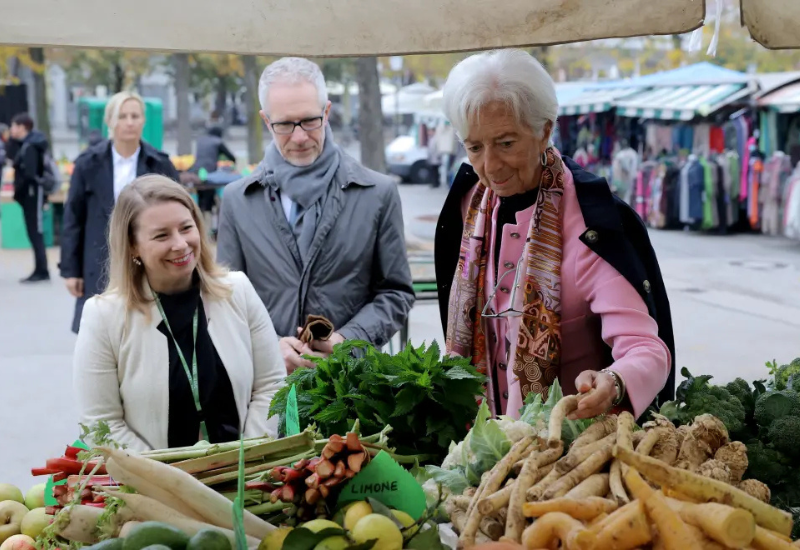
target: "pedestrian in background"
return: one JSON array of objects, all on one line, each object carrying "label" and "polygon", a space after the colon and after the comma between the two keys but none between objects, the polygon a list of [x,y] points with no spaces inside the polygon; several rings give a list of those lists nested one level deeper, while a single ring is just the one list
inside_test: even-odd
[{"label": "pedestrian in background", "polygon": [[178,175],[167,154],[154,148],[141,139],[145,121],[145,107],[143,99],[134,92],[120,92],[110,99],[105,110],[105,122],[112,137],[88,148],[76,159],[64,211],[61,241],[61,260],[59,266],[67,288],[76,299],[76,304],[72,330],[77,333],[84,304],[87,299],[104,291],[107,283],[106,265],[108,260],[106,233],[110,216],[120,192],[138,176],[152,173],[164,175],[177,181]]},{"label": "pedestrian in background", "polygon": [[44,156],[49,146],[45,135],[34,129],[33,119],[26,113],[21,113],[13,117],[9,134],[21,144],[14,160],[14,199],[22,206],[27,234],[34,253],[35,266],[32,274],[20,282],[31,283],[50,280],[43,231],[43,217],[45,194],[41,181],[44,171]]}]

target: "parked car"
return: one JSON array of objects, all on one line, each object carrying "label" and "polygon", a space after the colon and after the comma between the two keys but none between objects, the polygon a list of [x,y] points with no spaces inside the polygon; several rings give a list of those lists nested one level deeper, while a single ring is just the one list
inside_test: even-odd
[{"label": "parked car", "polygon": [[414,136],[404,135],[398,137],[386,146],[385,152],[387,161],[387,166],[390,173],[399,176],[404,182],[415,183],[433,183],[438,176],[438,167],[429,163],[429,154],[427,148],[418,146]]}]

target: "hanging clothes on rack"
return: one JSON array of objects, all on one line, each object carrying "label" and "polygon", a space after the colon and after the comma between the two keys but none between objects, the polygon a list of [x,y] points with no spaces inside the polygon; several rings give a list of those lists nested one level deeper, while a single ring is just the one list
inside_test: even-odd
[{"label": "hanging clothes on rack", "polygon": [[612,164],[612,191],[625,200],[630,204],[630,195],[637,177],[639,158],[637,152],[630,147],[626,147],[618,152],[614,157]]},{"label": "hanging clothes on rack", "polygon": [[756,230],[760,229],[761,213],[761,206],[759,197],[764,164],[760,155],[757,151],[751,155],[750,161],[747,202],[747,213],[749,222],[751,229]]},{"label": "hanging clothes on rack", "polygon": [[740,181],[740,177],[741,167],[739,154],[735,151],[728,151],[725,155],[727,162],[730,181],[729,183],[730,187],[729,194],[730,198],[729,209],[729,226],[737,225],[739,220]]},{"label": "hanging clothes on rack", "polygon": [[763,233],[770,235],[779,235],[782,231],[781,216],[784,187],[792,172],[792,167],[788,155],[781,151],[777,151],[765,164],[762,182],[763,186],[761,196],[763,207],[761,228]]},{"label": "hanging clothes on rack", "polygon": [[784,203],[783,230],[785,236],[796,240],[800,240],[800,164],[799,162],[787,184]]},{"label": "hanging clothes on rack", "polygon": [[718,217],[716,199],[716,170],[712,168],[712,163],[705,158],[700,158],[699,161],[702,167],[703,171],[702,214],[702,229],[706,230],[710,230],[718,226]]}]

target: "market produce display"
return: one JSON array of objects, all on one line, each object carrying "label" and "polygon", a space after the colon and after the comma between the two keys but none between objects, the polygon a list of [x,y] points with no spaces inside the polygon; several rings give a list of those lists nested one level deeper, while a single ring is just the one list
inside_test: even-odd
[{"label": "market produce display", "polygon": [[[796,525],[800,524],[800,485],[800,366],[800,358],[780,367],[774,362],[768,363],[769,378],[750,383],[740,378],[723,386],[711,385],[711,376],[693,376],[686,368],[681,371],[685,379],[678,387],[675,401],[665,403],[659,411],[679,426],[691,420],[692,416],[707,413],[717,416],[725,425],[731,436],[745,445],[748,464],[742,476],[744,486],[762,492],[768,502],[793,514]],[[796,527],[793,537],[800,537],[800,527]]]},{"label": "market produce display", "polygon": [[366,342],[349,341],[337,346],[327,359],[312,358],[316,368],[299,368],[287,377],[285,386],[273,399],[270,414],[282,416],[281,429],[285,430],[285,416],[289,392],[295,386],[301,430],[313,424],[325,437],[350,431],[357,420],[364,435],[376,434],[390,424],[389,444],[405,455],[419,455],[420,462],[436,459],[440,460],[447,454],[450,443],[464,439],[468,425],[475,417],[478,407],[476,397],[482,395],[485,378],[470,363],[469,359],[441,356],[436,342],[427,347],[408,346],[395,356],[382,353]]},{"label": "market produce display", "polygon": [[450,489],[444,508],[459,536],[458,547],[469,548],[495,541],[519,544],[524,548],[607,549],[663,548],[668,549],[701,548],[794,548],[790,536],[793,526],[792,515],[769,504],[769,490],[761,481],[741,479],[748,468],[748,453],[745,444],[733,440],[722,420],[710,414],[700,414],[678,427],[665,416],[656,414],[640,429],[629,412],[597,418],[592,424],[579,426],[580,434],[572,441],[564,441],[565,416],[577,407],[579,397],[567,396],[535,419],[539,428],[503,442],[500,420],[490,420],[479,414],[468,442],[461,442],[472,452],[485,447],[487,425],[494,434],[494,463],[476,478],[466,476],[477,457],[466,460],[467,469],[450,457],[439,467],[427,467],[433,483],[440,483]]}]

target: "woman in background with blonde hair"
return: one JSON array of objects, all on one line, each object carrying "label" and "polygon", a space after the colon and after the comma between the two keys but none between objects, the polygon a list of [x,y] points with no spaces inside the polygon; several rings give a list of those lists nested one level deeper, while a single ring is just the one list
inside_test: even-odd
[{"label": "woman in background with blonde hair", "polygon": [[216,263],[204,230],[201,212],[185,188],[163,176],[151,175],[138,178],[121,192],[112,215],[109,236],[110,260],[108,290],[86,302],[74,355],[74,378],[81,423],[91,426],[102,420],[109,425],[112,439],[135,450],[188,446],[203,440],[215,443],[265,435],[277,436],[276,418],[268,421],[270,401],[283,383],[286,373],[275,330],[266,309],[245,274],[227,271]]},{"label": "woman in background with blonde hair", "polygon": [[105,110],[105,119],[111,138],[89,147],[76,159],[65,206],[61,239],[61,252],[60,271],[68,291],[77,299],[72,330],[77,333],[85,300],[105,290],[107,274],[103,271],[107,261],[106,232],[110,215],[118,196],[124,188],[138,176],[151,173],[162,174],[177,181],[178,175],[167,154],[141,140],[145,121],[145,102],[137,93],[121,92],[110,98]]}]

